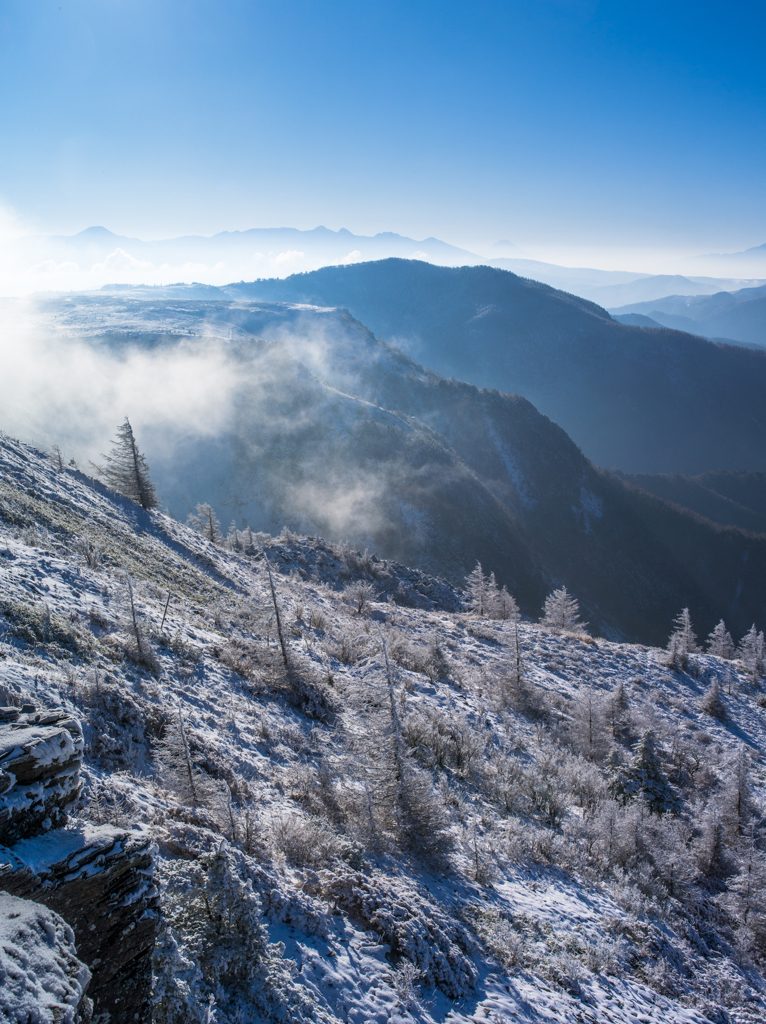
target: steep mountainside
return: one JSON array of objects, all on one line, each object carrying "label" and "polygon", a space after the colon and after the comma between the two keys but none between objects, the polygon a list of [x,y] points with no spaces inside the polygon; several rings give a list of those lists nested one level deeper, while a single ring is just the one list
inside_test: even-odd
[{"label": "steep mountainside", "polygon": [[680,474],[637,475],[623,477],[636,485],[666,500],[689,509],[719,524],[766,534],[766,473],[718,472],[691,477]]},{"label": "steep mountainside", "polygon": [[[161,374],[188,380],[183,359],[194,339],[208,352],[218,351],[233,380],[228,390],[214,392],[219,425],[198,424],[199,434],[173,433],[167,422],[139,431],[162,498],[181,520],[201,501],[211,501],[225,522],[274,531],[283,527],[320,534],[458,580],[479,560],[515,593],[526,614],[537,615],[547,592],[562,583],[577,594],[594,629],[609,636],[661,643],[671,617],[687,605],[706,632],[723,616],[740,632],[766,617],[766,541],[700,521],[596,469],[563,431],[522,398],[443,378],[383,343],[344,311],[273,304],[136,300],[106,296],[72,296],[38,305],[36,321],[58,334],[58,345],[74,345],[77,335],[98,351],[108,348],[123,368],[135,351],[159,353]],[[77,439],[77,425],[42,402],[38,415],[53,418],[62,434],[52,436],[69,452]]]},{"label": "steep mountainside", "polygon": [[[460,612],[462,595],[440,580],[312,538],[240,532],[215,545],[158,512],[147,512],[26,445],[0,437],[0,693],[8,719],[65,719],[82,723],[82,798],[59,838],[133,828],[156,845],[155,868],[162,918],[154,950],[153,1023],[178,1024],[246,1020],[255,1024],[435,1024],[525,1020],[533,1024],[759,1024],[766,1014],[766,868],[764,822],[766,727],[762,636],[735,658],[695,652],[688,626],[677,635],[673,652],[596,640],[570,620],[568,629],[516,621],[512,606]],[[35,945],[4,928],[5,957],[16,956],[14,986],[23,967],[24,1014],[47,1024],[66,1018],[46,995],[51,955],[28,958]],[[78,937],[59,953],[85,977],[82,960],[101,984],[105,966]],[[24,839],[26,862],[39,872],[43,849]],[[0,875],[18,868],[13,852],[0,847]],[[128,1014],[146,1020],[147,1006],[130,1003]],[[46,921],[49,947],[58,923]],[[59,1002],[68,994],[57,977]]]},{"label": "steep mountainside", "polygon": [[562,427],[594,462],[629,472],[699,472],[722,469],[766,470],[766,354],[717,344],[674,331],[647,331],[617,323],[599,306],[500,270],[485,267],[441,268],[414,261],[389,260],[352,266],[329,268],[285,279],[242,284],[229,291],[248,298],[345,306],[381,338],[395,343],[438,372],[484,386],[521,394]]}]

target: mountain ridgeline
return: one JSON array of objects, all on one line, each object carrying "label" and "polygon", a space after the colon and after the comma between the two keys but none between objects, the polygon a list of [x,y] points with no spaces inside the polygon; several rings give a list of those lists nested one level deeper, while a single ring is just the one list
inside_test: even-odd
[{"label": "mountain ridgeline", "polygon": [[[688,605],[700,631],[708,632],[722,616],[737,635],[766,619],[766,538],[724,528],[681,510],[596,468],[564,432],[525,398],[443,377],[381,340],[344,310],[251,302],[156,300],[104,295],[48,300],[37,307],[38,320],[100,349],[114,349],[122,361],[134,350],[163,350],[166,368],[197,342],[233,366],[234,388],[216,400],[229,411],[219,427],[170,445],[166,428],[147,426],[140,435],[160,497],[180,520],[200,501],[209,501],[222,517],[263,530],[292,529],[350,543],[460,583],[478,560],[515,594],[525,614],[537,618],[546,594],[563,583],[576,594],[593,629],[606,635],[662,644],[679,609]],[[593,320],[607,316],[594,307]]]},{"label": "mountain ridgeline", "polygon": [[595,463],[634,473],[681,472],[694,474],[723,468],[766,471],[766,352],[719,344],[671,329],[646,330],[617,323],[598,305],[504,271],[487,267],[446,268],[408,260],[390,260],[324,269],[279,280],[258,281],[232,287],[228,292],[243,299],[296,302],[345,307],[381,338],[394,343],[436,371],[481,386],[522,394],[563,428]]}]

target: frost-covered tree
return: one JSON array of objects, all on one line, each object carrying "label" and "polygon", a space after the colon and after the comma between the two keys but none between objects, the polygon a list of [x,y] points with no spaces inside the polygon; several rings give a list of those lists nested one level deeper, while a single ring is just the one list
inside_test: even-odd
[{"label": "frost-covered tree", "polygon": [[675,628],[668,641],[667,648],[669,665],[677,669],[687,668],[688,658],[690,654],[699,652],[696,635],[692,625],[689,609],[685,607],[679,614],[674,621]]},{"label": "frost-covered tree", "polygon": [[214,544],[219,544],[222,538],[221,531],[221,525],[215,514],[213,508],[207,503],[198,503],[196,506],[196,511],[188,516],[187,523],[197,532],[201,534],[210,542]]},{"label": "frost-covered tree", "polygon": [[607,713],[609,725],[613,739],[622,741],[627,737],[629,721],[629,700],[623,683],[620,679],[615,686],[607,702]]},{"label": "frost-covered tree", "polygon": [[220,792],[212,780],[198,765],[193,754],[187,724],[180,704],[166,726],[164,739],[158,750],[157,760],[163,782],[176,793],[181,802],[194,807],[209,806],[220,803]]},{"label": "frost-covered tree", "polygon": [[212,1019],[210,999],[205,997],[205,985],[198,964],[184,954],[171,927],[162,928],[155,941],[152,958],[152,1018],[153,1024],[207,1024]]},{"label": "frost-covered tree", "polygon": [[359,738],[353,771],[364,790],[364,813],[366,830],[372,842],[378,837],[388,837],[405,849],[437,862],[443,859],[452,843],[448,828],[448,820],[434,792],[432,776],[417,765],[408,746],[402,716],[401,703],[396,691],[394,672],[385,638],[380,631],[385,667],[384,677],[377,682],[366,680],[364,687],[351,694],[347,705],[351,718],[349,726]]},{"label": "frost-covered tree", "polygon": [[707,646],[707,653],[726,659],[731,659],[735,652],[735,646],[731,635],[727,630],[723,619],[721,619],[717,625],[711,632],[708,637]]},{"label": "frost-covered tree", "polygon": [[490,589],[490,578],[484,574],[481,563],[477,561],[476,566],[466,578],[466,590],[468,594],[468,607],[481,617],[489,614],[493,595]]},{"label": "frost-covered tree", "polygon": [[749,672],[755,676],[762,675],[766,667],[766,652],[763,632],[758,632],[754,624],[743,637],[739,645],[737,653],[739,658]]},{"label": "frost-covered tree", "polygon": [[237,551],[241,550],[242,546],[239,536],[235,521],[232,520],[227,534],[226,541],[231,550]]},{"label": "frost-covered tree", "polygon": [[545,600],[543,615],[540,621],[546,627],[559,631],[583,631],[587,628],[587,624],[580,621],[579,603],[573,596],[568,593],[566,587],[564,586],[553,591]]},{"label": "frost-covered tree", "polygon": [[719,682],[716,676],[713,680],[702,698],[700,706],[703,711],[715,718],[722,720],[726,717],[726,706],[722,696]]},{"label": "frost-covered tree", "polygon": [[151,480],[148,465],[144,455],[140,452],[127,415],[123,424],[117,428],[117,436],[109,455],[103,455],[104,465],[95,468],[108,486],[141,505],[145,509],[154,509],[159,504],[154,486]]},{"label": "frost-covered tree", "polygon": [[746,825],[752,818],[754,808],[750,780],[750,768],[749,759],[745,745],[741,744],[727,774],[726,785],[722,801],[722,814],[730,831],[737,836],[744,834]]},{"label": "frost-covered tree", "polygon": [[496,602],[496,613],[498,618],[504,621],[518,622],[520,615],[519,607],[514,597],[508,591],[505,585],[498,591]]},{"label": "frost-covered tree", "polygon": [[609,748],[608,735],[604,720],[604,706],[590,686],[579,693],[574,703],[574,711],[571,728],[575,739],[584,756],[591,760],[603,758],[607,753]]},{"label": "frost-covered tree", "polygon": [[628,765],[618,773],[611,786],[612,795],[625,804],[633,799],[641,798],[652,813],[661,814],[678,809],[679,799],[666,777],[657,749],[655,736],[653,730],[646,730],[633,747],[633,756]]},{"label": "frost-covered tree", "polygon": [[752,822],[747,831],[744,848],[741,853],[736,872],[728,881],[727,890],[717,898],[717,902],[726,909],[739,926],[741,944],[746,949],[756,945],[763,946],[766,935],[766,858],[758,847],[755,826]]},{"label": "frost-covered tree", "polygon": [[698,653],[699,649],[696,636],[691,620],[690,613],[688,608],[684,608],[679,614],[674,621],[675,628],[669,639],[668,648],[670,650],[672,646],[682,654]]}]

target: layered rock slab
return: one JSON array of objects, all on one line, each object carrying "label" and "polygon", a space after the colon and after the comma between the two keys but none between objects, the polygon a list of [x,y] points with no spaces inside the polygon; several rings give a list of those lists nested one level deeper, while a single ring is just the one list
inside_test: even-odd
[{"label": "layered rock slab", "polygon": [[93,975],[87,994],[93,1002],[94,1022],[121,1024],[149,1024],[151,1017],[151,958],[159,916],[159,899],[153,880],[153,845],[150,837],[141,832],[68,821],[67,813],[80,795],[79,773],[83,747],[80,723],[60,711],[38,712],[30,708],[0,710],[0,844],[0,889],[11,896],[42,905],[72,927],[77,957],[86,963]]}]

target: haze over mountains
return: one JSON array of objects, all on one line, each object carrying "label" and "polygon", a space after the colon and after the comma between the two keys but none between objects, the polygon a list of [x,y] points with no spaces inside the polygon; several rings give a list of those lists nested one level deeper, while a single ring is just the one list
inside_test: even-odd
[{"label": "haze over mountains", "polygon": [[[578,594],[592,627],[607,634],[661,643],[677,610],[686,604],[706,631],[722,616],[741,632],[766,616],[762,579],[766,568],[766,538],[720,529],[630,487],[593,467],[567,435],[524,398],[442,377],[382,341],[342,309],[262,302],[135,297],[131,291],[39,300],[31,310],[35,327],[25,341],[41,367],[50,362],[50,390],[39,367],[28,384],[42,400],[31,410],[18,374],[6,377],[6,431],[14,430],[12,392],[26,411],[25,434],[57,441],[66,453],[97,460],[123,411],[136,410],[132,417],[164,501],[181,520],[199,500],[212,502],[221,517],[260,529],[290,528],[350,542],[458,581],[478,559],[515,593],[526,613],[535,616],[551,586],[563,583]],[[614,324],[602,310],[497,270],[478,270],[532,296],[531,311],[542,294],[544,315],[551,316],[551,301],[609,327],[626,347],[646,333]],[[104,382],[94,406],[87,384],[97,375],[129,382],[115,395]],[[421,293],[420,270],[450,272],[403,261]],[[547,356],[552,365],[566,350],[566,339]],[[375,272],[400,269],[395,261],[371,265]],[[81,381],[78,368],[88,365],[88,377]],[[422,294],[422,308],[434,308]]]},{"label": "haze over mountains", "polygon": [[766,285],[730,291],[722,290],[710,296],[675,293],[658,300],[626,304],[611,311],[617,315],[624,316],[634,314],[643,315],[664,326],[692,332],[707,337],[725,337],[748,344],[766,348]]},{"label": "haze over mountains", "polygon": [[261,276],[278,277],[325,266],[391,258],[415,258],[445,266],[493,265],[587,298],[606,307],[661,298],[670,294],[703,295],[766,283],[766,259],[746,278],[740,269],[717,278],[698,276],[700,268],[692,269],[688,277],[678,273],[650,274],[645,272],[561,266],[529,258],[508,240],[484,247],[479,254],[432,237],[418,240],[387,231],[371,236],[357,235],[345,229],[334,231],[321,226],[314,229],[268,228],[221,232],[209,237],[197,235],[150,241],[116,234],[103,227],[91,227],[72,236],[40,235],[16,239],[0,253],[0,295],[45,290],[98,288],[106,283],[163,284],[178,280],[220,285],[239,278],[246,280]]},{"label": "haze over mountains", "polygon": [[723,468],[766,471],[766,419],[763,414],[766,385],[766,352],[717,344],[670,329],[649,331],[615,322],[604,309],[586,301],[501,270],[485,267],[439,268],[422,262],[394,260],[325,269],[289,278],[238,285],[227,291],[233,297],[345,307],[382,339],[394,343],[440,373],[483,386],[521,394],[564,429],[595,463],[629,472],[703,472]]}]

